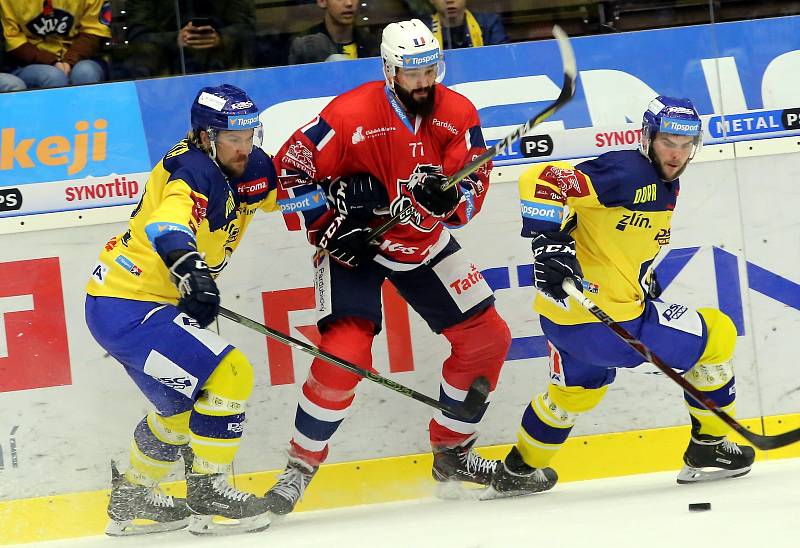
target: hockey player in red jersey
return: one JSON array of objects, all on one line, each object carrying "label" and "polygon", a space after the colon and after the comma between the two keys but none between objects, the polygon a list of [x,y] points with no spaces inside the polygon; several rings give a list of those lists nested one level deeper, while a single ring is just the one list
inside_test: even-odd
[{"label": "hockey player in red jersey", "polygon": [[[453,405],[461,404],[471,383],[481,376],[487,378],[493,391],[511,340],[508,328],[494,308],[494,295],[485,281],[469,274],[477,270],[445,227],[466,225],[480,209],[488,189],[490,163],[447,190],[440,190],[447,178],[486,150],[476,109],[468,99],[440,84],[445,72],[439,43],[418,19],[389,24],[383,31],[381,49],[385,80],[369,82],[334,99],[317,117],[294,133],[274,158],[279,178],[279,203],[290,229],[306,228],[309,241],[319,249],[315,257],[316,310],[322,349],[365,368],[372,368],[371,344],[382,324],[380,288],[387,278],[436,333],[446,336],[452,347],[441,371],[440,401]],[[266,496],[275,514],[291,512],[328,452],[329,441],[352,405],[359,377],[316,358],[304,384],[297,409],[287,468]],[[438,411],[430,422],[430,438],[434,455],[433,476],[441,485],[464,481],[487,485],[498,462],[483,459],[472,449],[485,407],[471,422]],[[412,212],[374,244],[366,244],[370,230],[412,204]],[[474,284],[459,284],[463,279],[474,279]]]}]

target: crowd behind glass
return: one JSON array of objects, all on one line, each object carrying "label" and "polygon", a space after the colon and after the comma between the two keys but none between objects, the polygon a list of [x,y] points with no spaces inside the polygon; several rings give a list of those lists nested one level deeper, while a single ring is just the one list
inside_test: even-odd
[{"label": "crowd behind glass", "polygon": [[0,92],[238,69],[336,61],[378,56],[380,30],[390,22],[419,17],[447,49],[477,47],[549,38],[552,23],[558,23],[574,36],[787,15],[800,13],[800,2],[785,1],[701,0],[582,1],[578,0],[121,0],[0,0],[3,45],[0,49]]}]

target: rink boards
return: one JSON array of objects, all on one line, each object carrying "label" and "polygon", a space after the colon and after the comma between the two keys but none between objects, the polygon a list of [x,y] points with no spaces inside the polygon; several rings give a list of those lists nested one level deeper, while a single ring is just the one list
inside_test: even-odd
[{"label": "rink boards", "polygon": [[[70,156],[64,164],[23,168],[24,150],[37,150],[44,133],[25,149],[23,128],[45,126],[36,119],[36,97],[69,101],[74,89],[25,93],[32,122],[20,118],[15,127],[12,168],[0,171],[0,189],[21,188],[24,207],[7,212],[0,225],[0,543],[94,534],[102,528],[110,458],[126,462],[131,432],[149,406],[117,364],[94,343],[83,322],[83,285],[102,244],[119,231],[142,189],[150,163],[166,143],[179,138],[183,125],[170,96],[188,100],[189,90],[223,77],[199,77],[108,85],[126,90],[119,102],[109,101],[102,86],[91,87],[91,100],[58,130],[84,152]],[[800,426],[800,383],[794,358],[800,331],[798,208],[800,204],[800,139],[782,125],[796,106],[777,84],[775,69],[797,61],[800,47],[777,40],[767,45],[764,59],[739,62],[742,105],[735,92],[723,102],[763,122],[729,122],[727,139],[707,133],[707,145],[683,178],[670,246],[658,263],[659,274],[670,280],[662,299],[691,306],[718,306],[732,317],[740,334],[734,365],[737,374],[738,412],[756,430],[764,419],[769,434]],[[642,111],[636,102],[653,89],[676,94],[685,84],[695,90],[706,122],[719,115],[719,92],[707,87],[712,80],[701,61],[690,63],[678,83],[646,70],[639,75],[648,91],[621,75],[628,67],[611,68],[588,54],[594,41],[575,40],[582,77],[578,98],[545,129],[554,146],[549,156],[524,156],[521,149],[499,160],[484,210],[472,224],[453,233],[496,291],[498,309],[511,327],[513,343],[478,443],[499,459],[513,441],[524,407],[547,383],[548,371],[539,322],[531,310],[529,243],[520,237],[519,201],[514,180],[529,162],[552,157],[584,157],[632,145],[628,109]],[[432,491],[426,429],[431,409],[371,383],[361,387],[350,416],[333,439],[329,464],[315,481],[302,508],[311,509],[424,496]],[[573,437],[554,463],[564,481],[679,468],[688,417],[678,387],[646,366],[620,373],[602,405],[578,421]],[[315,343],[310,249],[301,233],[287,233],[279,214],[258,216],[220,280],[224,306]],[[298,392],[311,358],[221,319],[219,333],[243,350],[256,367],[257,381],[236,469],[243,486],[263,491],[284,463]],[[374,342],[375,366],[380,373],[432,396],[438,394],[438,373],[448,347],[386,287],[384,308],[392,324]],[[528,105],[509,113],[489,102],[491,97],[512,101],[526,93],[545,101],[559,81],[557,60],[546,65],[547,75],[500,73],[521,65],[532,44],[485,49],[510,54],[512,68],[492,67],[486,78],[524,80],[475,84],[457,60],[468,53],[454,52],[447,65],[456,85],[479,105],[487,137],[500,137],[506,125],[522,122]],[[326,97],[283,98],[261,113],[266,125],[288,132],[326,102]],[[600,105],[602,85],[631,83],[630,104]],[[122,111],[146,95],[149,114],[168,126],[156,139],[155,126]],[[112,127],[94,123],[104,117],[131,125],[125,141],[112,138]],[[276,73],[307,79],[314,70],[333,71],[329,66],[276,69]],[[800,456],[800,449],[788,448],[759,457]],[[25,215],[24,204],[53,210],[47,215]],[[724,83],[731,81],[730,61],[717,62]],[[103,151],[116,167],[91,166]],[[609,37],[609,47],[625,47],[628,37]],[[796,91],[799,70],[783,76]],[[247,81],[258,70],[224,76]],[[729,48],[711,57],[719,59],[740,54]],[[91,121],[85,129],[74,128],[82,120]],[[165,104],[152,109],[159,94]],[[273,93],[288,95],[288,85]]]}]

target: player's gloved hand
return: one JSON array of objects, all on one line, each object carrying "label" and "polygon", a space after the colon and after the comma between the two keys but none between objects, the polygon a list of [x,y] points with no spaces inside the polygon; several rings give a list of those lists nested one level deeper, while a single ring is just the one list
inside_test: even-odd
[{"label": "player's gloved hand", "polygon": [[202,255],[196,251],[179,250],[171,253],[168,259],[170,263],[169,270],[173,282],[176,286],[180,294],[178,305],[179,309],[196,320],[203,329],[213,322],[219,312],[220,296],[218,288]]},{"label": "player's gloved hand", "polygon": [[424,174],[417,183],[411,186],[411,192],[414,199],[421,208],[427,213],[432,216],[444,219],[451,216],[457,207],[461,197],[461,192],[459,191],[458,184],[452,186],[446,190],[442,190],[442,186],[446,184],[449,179],[439,171],[431,171]]},{"label": "player's gloved hand", "polygon": [[378,179],[369,174],[365,173],[337,179],[329,187],[330,196],[337,210],[342,214],[354,220],[366,223],[378,215],[388,213],[389,197],[385,187]]},{"label": "player's gloved hand", "polygon": [[661,295],[663,290],[657,278],[655,270],[650,270],[649,279],[647,283],[646,290],[646,296],[651,299],[658,299]]},{"label": "player's gloved hand", "polygon": [[327,251],[331,257],[343,266],[353,268],[371,259],[377,254],[378,246],[368,242],[371,230],[361,222],[341,214],[336,214],[320,236],[317,245]]},{"label": "player's gloved hand", "polygon": [[541,233],[534,237],[531,244],[534,258],[533,281],[536,288],[549,297],[559,300],[566,299],[568,295],[564,291],[561,286],[564,280],[570,278],[575,282],[578,288],[582,288],[582,270],[576,256],[575,241],[569,234],[554,231]]}]

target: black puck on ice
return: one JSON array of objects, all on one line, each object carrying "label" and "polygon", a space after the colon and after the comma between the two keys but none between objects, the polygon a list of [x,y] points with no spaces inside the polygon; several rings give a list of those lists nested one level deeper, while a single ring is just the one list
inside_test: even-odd
[{"label": "black puck on ice", "polygon": [[688,505],[689,511],[693,511],[693,512],[710,510],[711,508],[711,504],[706,502],[707,503],[691,503]]}]

